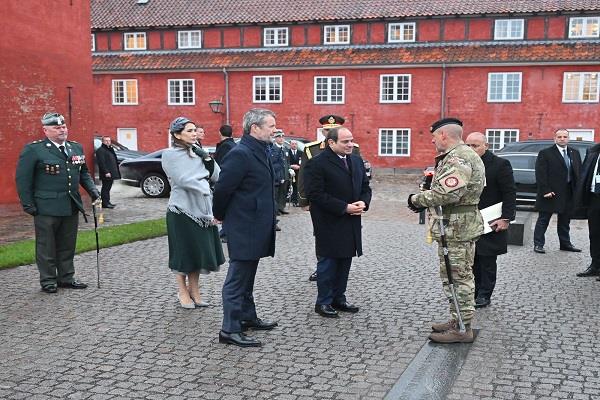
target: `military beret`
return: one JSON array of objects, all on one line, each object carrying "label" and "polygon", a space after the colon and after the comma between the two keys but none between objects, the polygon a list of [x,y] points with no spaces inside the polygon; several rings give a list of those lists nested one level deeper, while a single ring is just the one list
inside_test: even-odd
[{"label": "military beret", "polygon": [[64,125],[65,123],[65,119],[62,115],[55,112],[46,112],[41,119],[41,122],[43,126],[51,126]]},{"label": "military beret", "polygon": [[323,126],[321,127],[326,129],[338,127],[344,124],[345,120],[343,117],[335,115],[325,115],[319,119],[319,123]]},{"label": "military beret", "polygon": [[231,137],[232,135],[232,127],[229,125],[225,125],[227,124],[223,125],[219,128],[219,131],[222,136]]},{"label": "military beret", "polygon": [[171,122],[169,130],[171,134],[178,133],[182,131],[187,123],[194,123],[194,122],[185,117],[177,117]]},{"label": "military beret", "polygon": [[444,118],[437,121],[432,124],[430,128],[430,132],[432,133],[441,127],[447,125],[453,124],[458,125],[462,127],[463,125],[462,121],[456,118],[448,117],[450,118]]},{"label": "military beret", "polygon": [[273,136],[276,137],[282,137],[284,136],[284,132],[280,129],[279,129],[275,130],[275,131]]}]

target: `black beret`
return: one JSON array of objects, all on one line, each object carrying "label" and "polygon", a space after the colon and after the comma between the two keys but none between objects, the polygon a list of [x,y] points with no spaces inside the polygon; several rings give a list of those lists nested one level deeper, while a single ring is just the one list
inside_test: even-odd
[{"label": "black beret", "polygon": [[320,118],[319,122],[322,126],[322,128],[328,128],[326,129],[338,127],[344,124],[345,120],[343,117],[335,115],[326,115]]},{"label": "black beret", "polygon": [[461,126],[462,128],[463,124],[462,121],[456,118],[448,117],[450,118],[444,118],[437,121],[432,124],[430,128],[430,132],[432,133],[438,129],[443,126],[452,124]]},{"label": "black beret", "polygon": [[51,126],[64,125],[65,123],[65,119],[62,115],[55,112],[48,112],[41,117],[41,122],[43,126]]},{"label": "black beret", "polygon": [[171,122],[169,130],[171,134],[178,133],[182,131],[187,123],[194,123],[194,122],[185,117],[178,117]]},{"label": "black beret", "polygon": [[222,125],[219,129],[219,131],[222,136],[231,137],[232,135],[232,128],[230,125],[224,124],[226,125]]}]

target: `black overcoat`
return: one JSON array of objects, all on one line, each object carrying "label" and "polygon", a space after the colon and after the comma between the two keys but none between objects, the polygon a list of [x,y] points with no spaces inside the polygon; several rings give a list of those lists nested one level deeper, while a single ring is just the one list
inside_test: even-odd
[{"label": "black overcoat", "polygon": [[[113,148],[102,144],[96,151],[96,161],[98,165],[99,173],[99,178],[102,180],[115,180],[121,178],[117,157]],[[105,177],[106,173],[110,173],[111,177],[109,178]]]},{"label": "black overcoat", "polygon": [[213,157],[219,166],[221,165],[223,161],[225,156],[227,155],[230,150],[234,148],[236,144],[233,138],[227,138],[218,143],[217,143],[215,152]]},{"label": "black overcoat", "polygon": [[592,180],[596,173],[594,169],[596,166],[596,162],[600,154],[600,143],[588,149],[582,168],[581,179],[579,180],[575,194],[575,202],[577,207],[586,208],[589,206]]},{"label": "black overcoat", "polygon": [[371,200],[371,191],[368,179],[365,172],[363,160],[359,156],[352,154],[347,156],[350,166],[350,170],[346,169],[341,159],[329,147],[307,162],[304,171],[306,195],[310,203],[310,211],[316,243],[316,254],[323,257],[344,258],[362,255],[361,216],[352,216],[346,213],[347,204],[361,200],[366,203],[367,210]]},{"label": "black overcoat", "polygon": [[[516,212],[516,188],[514,180],[513,171],[509,161],[499,157],[487,150],[482,157],[485,168],[485,186],[481,195],[478,207],[482,209],[498,203],[502,201],[502,210],[501,219],[513,220]],[[480,237],[476,243],[476,253],[483,256],[488,256],[504,254],[507,252],[507,245],[508,231],[495,232],[493,231]]]},{"label": "black overcoat", "polygon": [[[536,206],[536,210],[555,213],[564,213],[573,209],[572,194],[579,179],[581,166],[581,158],[578,151],[567,146],[567,151],[571,161],[573,175],[570,184],[567,183],[567,168],[563,157],[555,145],[544,149],[539,152],[536,162],[535,170],[537,187]],[[551,198],[544,198],[543,195],[554,191],[555,195]]]}]

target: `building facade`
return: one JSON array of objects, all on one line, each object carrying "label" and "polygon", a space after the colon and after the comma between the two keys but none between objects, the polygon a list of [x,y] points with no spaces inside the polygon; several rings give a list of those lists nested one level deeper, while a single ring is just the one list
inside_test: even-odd
[{"label": "building facade", "polygon": [[[239,136],[242,116],[249,108],[262,107],[276,111],[278,126],[288,134],[315,140],[319,137],[319,117],[330,112],[344,116],[364,156],[376,167],[399,168],[419,168],[429,164],[434,153],[428,126],[439,117],[454,116],[465,121],[465,130],[485,132],[495,150],[510,141],[550,137],[558,127],[568,128],[575,139],[595,140],[599,139],[600,5],[597,1],[494,1],[472,2],[361,0],[349,2],[300,0],[287,5],[273,0],[246,2],[162,0],[92,0],[92,35],[95,114],[94,128],[98,133],[114,135],[125,145],[148,151],[168,146],[168,122],[182,114],[203,125],[207,133],[206,145],[218,142],[218,126],[229,121]],[[208,105],[222,104],[220,113],[214,113]]]}]

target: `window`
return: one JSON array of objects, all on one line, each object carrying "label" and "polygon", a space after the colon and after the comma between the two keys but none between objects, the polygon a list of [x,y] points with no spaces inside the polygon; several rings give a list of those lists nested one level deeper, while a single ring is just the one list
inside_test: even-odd
[{"label": "window", "polygon": [[495,20],[494,40],[505,40],[524,39],[524,19],[512,19],[510,20]]},{"label": "window", "polygon": [[384,128],[379,130],[379,156],[410,156],[410,129],[404,128]]},{"label": "window", "polygon": [[600,35],[599,24],[600,26],[600,17],[578,17],[576,18],[570,18],[569,27],[569,38],[598,38]]},{"label": "window", "polygon": [[388,26],[388,43],[401,42],[415,42],[416,23],[390,23]]},{"label": "window", "polygon": [[195,81],[192,79],[169,79],[168,82],[168,105],[195,105]]},{"label": "window", "polygon": [[598,102],[598,73],[592,72],[578,73],[564,72],[563,87],[563,102],[566,103],[574,102],[589,103]]},{"label": "window", "polygon": [[380,103],[409,103],[411,99],[411,74],[404,74],[402,75],[380,75]]},{"label": "window", "polygon": [[488,102],[521,102],[521,88],[522,72],[517,72],[515,73],[488,73]]},{"label": "window", "polygon": [[315,77],[314,82],[314,104],[344,104],[344,77],[331,76],[329,77]]},{"label": "window", "polygon": [[253,83],[253,89],[254,97],[253,102],[258,103],[266,103],[271,102],[278,103],[282,102],[282,76],[254,76]]},{"label": "window", "polygon": [[138,104],[138,99],[137,80],[133,79],[128,80],[112,80],[112,91],[113,105],[134,105]]},{"label": "window", "polygon": [[489,150],[493,152],[501,149],[505,144],[518,141],[519,131],[518,129],[486,129],[486,136],[489,146]]},{"label": "window", "polygon": [[201,48],[201,31],[197,30],[193,31],[178,31],[178,48],[182,49],[186,49]]},{"label": "window", "polygon": [[335,26],[324,26],[324,44],[350,44],[350,25],[337,25]]},{"label": "window", "polygon": [[272,47],[273,46],[288,46],[288,30],[287,26],[282,28],[264,28],[264,36],[263,40],[264,46]]},{"label": "window", "polygon": [[146,32],[136,32],[134,33],[124,33],[124,50],[146,50]]},{"label": "window", "polygon": [[594,141],[594,129],[567,129],[569,133],[569,139],[572,141],[582,141],[580,140]]},{"label": "window", "polygon": [[91,51],[94,52],[95,50],[95,34],[91,34]]}]

